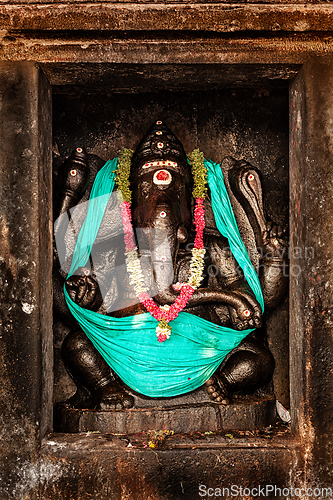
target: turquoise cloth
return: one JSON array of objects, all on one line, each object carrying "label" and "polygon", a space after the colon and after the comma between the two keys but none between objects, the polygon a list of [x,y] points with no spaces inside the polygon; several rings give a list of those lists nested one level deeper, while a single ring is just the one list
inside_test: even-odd
[{"label": "turquoise cloth", "polygon": [[[215,371],[230,351],[234,348],[253,330],[249,329],[240,332],[226,327],[222,327],[191,314],[182,311],[177,318],[171,322],[172,332],[170,339],[160,344],[156,336],[157,321],[148,313],[124,318],[114,318],[82,308],[72,301],[64,287],[65,298],[71,312],[80,324],[83,330],[109,365],[128,386],[139,393],[152,397],[172,397],[189,392],[201,386]],[[220,165],[205,159],[208,175],[208,182],[212,196],[212,206],[218,230],[228,239],[230,247],[247,280],[263,310],[263,298],[258,277],[253,267],[241,238],[225,186]],[[72,265],[68,276],[72,275],[78,267],[86,265],[114,185],[114,173],[117,163],[117,158],[106,163],[97,175],[92,190],[87,215],[79,235],[73,256]]]}]

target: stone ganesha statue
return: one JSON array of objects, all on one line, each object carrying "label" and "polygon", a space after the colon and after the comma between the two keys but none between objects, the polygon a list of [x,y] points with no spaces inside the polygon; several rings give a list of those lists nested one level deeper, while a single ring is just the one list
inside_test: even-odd
[{"label": "stone ganesha statue", "polygon": [[[151,127],[131,158],[127,158],[129,190],[132,204],[125,204],[129,221],[120,209],[118,196],[111,197],[87,262],[68,277],[66,266],[55,263],[54,278],[55,307],[63,321],[71,325],[72,329],[63,342],[62,353],[66,368],[79,387],[89,391],[93,409],[131,408],[135,402],[112,365],[70,312],[64,297],[64,282],[70,300],[81,308],[111,319],[130,318],[149,312],[159,315],[162,311],[174,311],[175,305],[205,324],[247,333],[245,338],[236,344],[208,377],[201,379],[211,399],[218,403],[227,404],[235,392],[251,393],[268,382],[274,370],[273,356],[258,336],[262,322],[262,309],[231,250],[227,239],[219,232],[212,206],[212,193],[209,187],[202,203],[199,196],[194,210],[193,189],[193,173],[181,143],[162,121],[157,121]],[[286,288],[286,260],[282,229],[265,220],[263,209],[260,176],[259,171],[244,161],[236,161],[227,157],[225,175],[229,191],[240,206],[236,219],[247,231],[247,247],[259,278],[266,310],[275,307],[283,296]],[[56,229],[57,255],[71,247],[71,257],[78,235],[75,211],[86,198],[90,172],[88,156],[82,148],[77,148],[59,170],[57,182],[58,203]],[[141,281],[134,281],[124,256],[132,255],[135,264],[135,244],[137,244],[141,264]],[[159,341],[167,346],[170,331],[173,338],[173,321],[159,320],[157,332]],[[200,240],[200,230],[202,234],[201,248],[207,251],[200,261],[204,268],[193,270],[193,248]],[[126,244],[124,218],[137,230]],[[95,171],[100,170],[104,162],[96,156],[93,160]],[[118,188],[126,193],[125,180],[118,176]],[[78,217],[81,225],[87,212],[80,210]],[[204,215],[204,227],[198,223],[198,212]],[[72,405],[88,404],[73,398]],[[107,214],[113,212],[112,221],[107,221]],[[195,271],[200,277],[199,281],[194,283]],[[128,365],[135,363],[135,359],[129,357]]]}]

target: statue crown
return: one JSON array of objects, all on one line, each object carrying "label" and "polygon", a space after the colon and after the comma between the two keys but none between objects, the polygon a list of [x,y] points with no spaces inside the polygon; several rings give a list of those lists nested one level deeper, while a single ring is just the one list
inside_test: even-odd
[{"label": "statue crown", "polygon": [[168,169],[173,170],[181,174],[182,176],[191,178],[191,170],[188,164],[187,157],[182,144],[179,140],[162,120],[158,120],[154,122],[138,145],[132,159],[132,174],[135,178],[141,175],[151,168],[155,169],[165,161]]}]

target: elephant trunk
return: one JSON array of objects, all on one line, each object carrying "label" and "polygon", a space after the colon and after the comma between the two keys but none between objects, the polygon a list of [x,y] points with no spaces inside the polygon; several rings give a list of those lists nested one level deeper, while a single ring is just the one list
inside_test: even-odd
[{"label": "elephant trunk", "polygon": [[154,221],[151,228],[145,231],[148,236],[148,240],[147,244],[149,249],[152,273],[156,291],[159,299],[163,302],[171,293],[174,297],[174,292],[172,288],[174,277],[175,264],[179,246],[179,244],[186,241],[187,237],[187,231],[182,223],[180,213],[178,218],[174,207],[171,209],[164,204],[156,205],[154,217]]}]

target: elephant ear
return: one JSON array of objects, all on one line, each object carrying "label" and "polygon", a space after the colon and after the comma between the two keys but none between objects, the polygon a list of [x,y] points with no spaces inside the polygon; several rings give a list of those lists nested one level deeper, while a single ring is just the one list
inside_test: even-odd
[{"label": "elephant ear", "polygon": [[[243,160],[238,161],[233,158],[228,156],[221,163],[221,167],[227,192],[232,206],[240,234],[255,270],[258,271],[260,255],[257,249],[262,247],[262,234],[266,226],[263,208],[261,178],[259,170]],[[205,217],[206,225],[205,230],[206,234],[219,234],[216,225],[211,205],[211,198],[209,189],[205,201]]]}]

